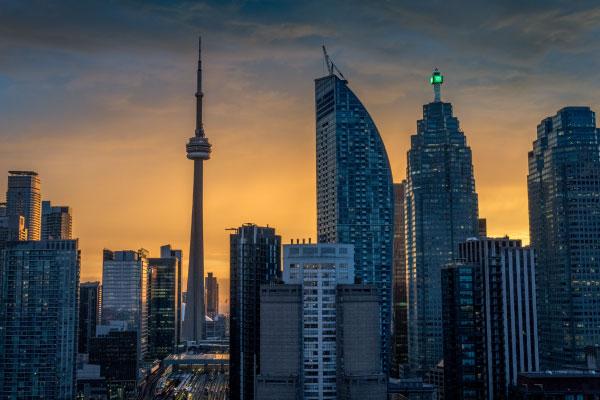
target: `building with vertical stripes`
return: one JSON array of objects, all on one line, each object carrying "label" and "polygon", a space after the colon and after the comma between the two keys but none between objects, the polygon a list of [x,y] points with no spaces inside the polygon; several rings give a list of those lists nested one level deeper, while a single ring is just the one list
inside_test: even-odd
[{"label": "building with vertical stripes", "polygon": [[498,239],[484,238],[474,238],[459,244],[458,260],[442,268],[442,308],[444,343],[444,375],[445,399],[507,399],[509,386],[517,385],[517,373],[539,371],[536,299],[535,266],[535,257],[533,249],[521,246],[521,240],[512,240],[507,237]]}]

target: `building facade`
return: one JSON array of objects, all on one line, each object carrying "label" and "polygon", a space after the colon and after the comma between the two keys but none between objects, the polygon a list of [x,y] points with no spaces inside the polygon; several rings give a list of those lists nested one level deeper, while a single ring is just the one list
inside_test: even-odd
[{"label": "building facade", "polygon": [[180,265],[177,258],[149,258],[148,265],[148,349],[146,358],[150,361],[158,359],[162,361],[166,356],[176,353],[181,340],[181,324],[180,281]]},{"label": "building facade", "polygon": [[236,230],[236,233],[230,235],[230,359],[230,391],[232,400],[254,400],[254,386],[255,376],[260,374],[260,285],[275,282],[281,279],[281,237],[275,234],[275,228],[261,227],[254,224],[244,224]]},{"label": "building facade", "polygon": [[537,273],[540,332],[540,353],[543,369],[560,369],[570,365],[583,365],[585,361],[584,346],[600,343],[600,309],[597,304],[600,299],[600,270],[597,265],[600,255],[600,176],[599,132],[596,126],[595,114],[587,107],[568,107],[559,110],[555,116],[544,119],[537,128],[537,138],[529,155],[528,193],[531,246],[536,249],[539,268]]},{"label": "building facade", "polygon": [[104,250],[103,270],[102,317],[102,325],[108,324],[112,321],[125,321],[129,329],[138,331],[138,355],[141,360],[145,358],[148,342],[148,252],[143,249],[136,251],[110,251]]},{"label": "building facade", "polygon": [[51,399],[72,399],[75,393],[76,369],[80,253],[77,240],[54,240],[50,241],[32,241],[10,242],[6,248],[1,282],[0,297],[0,398]]},{"label": "building facade", "polygon": [[101,324],[102,289],[100,282],[88,282],[80,284],[79,318],[78,339],[78,353],[87,354],[88,350],[89,340],[96,336],[96,326]]},{"label": "building facade", "polygon": [[8,183],[8,187],[6,195],[6,216],[21,216],[25,217],[25,222],[28,233],[28,240],[40,240],[41,236],[41,201],[40,180],[37,173],[32,171],[9,171]]},{"label": "building facade", "polygon": [[394,251],[393,266],[392,327],[392,354],[390,372],[392,377],[399,378],[405,375],[405,368],[408,363],[407,309],[406,274],[406,247],[404,225],[404,202],[405,182],[394,184]]},{"label": "building facade", "polygon": [[366,109],[358,98],[350,89],[346,81],[332,74],[315,80],[316,118],[317,219],[317,230],[318,242],[353,244],[355,249],[355,275],[361,283],[376,285],[380,292],[380,348],[383,369],[387,372],[389,366],[392,286],[394,199],[392,174],[385,146],[374,122]]},{"label": "building facade", "polygon": [[434,88],[435,98],[433,102],[423,106],[423,118],[417,122],[417,134],[411,137],[411,147],[407,155],[407,176],[405,198],[405,226],[408,314],[408,361],[412,373],[423,375],[431,368],[436,366],[443,356],[441,286],[441,266],[452,262],[458,252],[458,243],[478,234],[478,199],[475,190],[471,151],[466,142],[466,137],[459,127],[459,120],[453,116],[452,104],[440,101],[441,74],[436,69],[431,79]]},{"label": "building facade", "polygon": [[539,371],[535,270],[535,258],[533,249],[521,246],[521,240],[512,240],[507,237],[498,239],[474,238],[459,244],[458,260],[445,266],[442,271],[444,346],[444,378],[445,398],[471,400],[490,399],[509,399],[510,388],[517,385],[517,374],[524,372]]},{"label": "building facade", "polygon": [[213,276],[213,272],[209,272],[207,277],[205,278],[206,298],[206,315],[211,318],[213,318],[220,313],[218,311],[219,295],[219,288],[217,278]]},{"label": "building facade", "polygon": [[53,239],[72,239],[72,215],[71,208],[67,206],[52,206],[50,201],[42,201],[42,212],[41,235],[42,240]]}]

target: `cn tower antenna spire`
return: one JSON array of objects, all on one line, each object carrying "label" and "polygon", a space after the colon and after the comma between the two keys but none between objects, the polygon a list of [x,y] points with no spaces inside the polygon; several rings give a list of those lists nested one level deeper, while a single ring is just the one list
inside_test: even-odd
[{"label": "cn tower antenna spire", "polygon": [[195,137],[205,137],[203,126],[202,115],[202,102],[203,98],[202,85],[202,76],[201,53],[201,36],[199,36],[198,43],[198,58],[197,81],[196,102],[196,124]]}]

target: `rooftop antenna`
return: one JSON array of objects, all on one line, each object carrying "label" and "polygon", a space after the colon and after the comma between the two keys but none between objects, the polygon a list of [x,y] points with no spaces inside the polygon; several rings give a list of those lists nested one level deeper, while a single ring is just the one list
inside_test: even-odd
[{"label": "rooftop antenna", "polygon": [[339,69],[333,62],[327,54],[325,46],[323,45],[322,47],[329,75],[334,75],[334,71],[336,71],[340,78],[346,83],[348,83],[348,80],[347,80]]}]

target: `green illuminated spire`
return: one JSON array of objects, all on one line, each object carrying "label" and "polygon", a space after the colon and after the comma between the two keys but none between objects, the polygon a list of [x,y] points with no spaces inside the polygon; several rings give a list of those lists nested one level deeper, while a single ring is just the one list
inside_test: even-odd
[{"label": "green illuminated spire", "polygon": [[436,102],[441,102],[440,87],[443,82],[443,77],[437,68],[436,68],[430,78],[430,84],[434,85],[434,101]]}]

